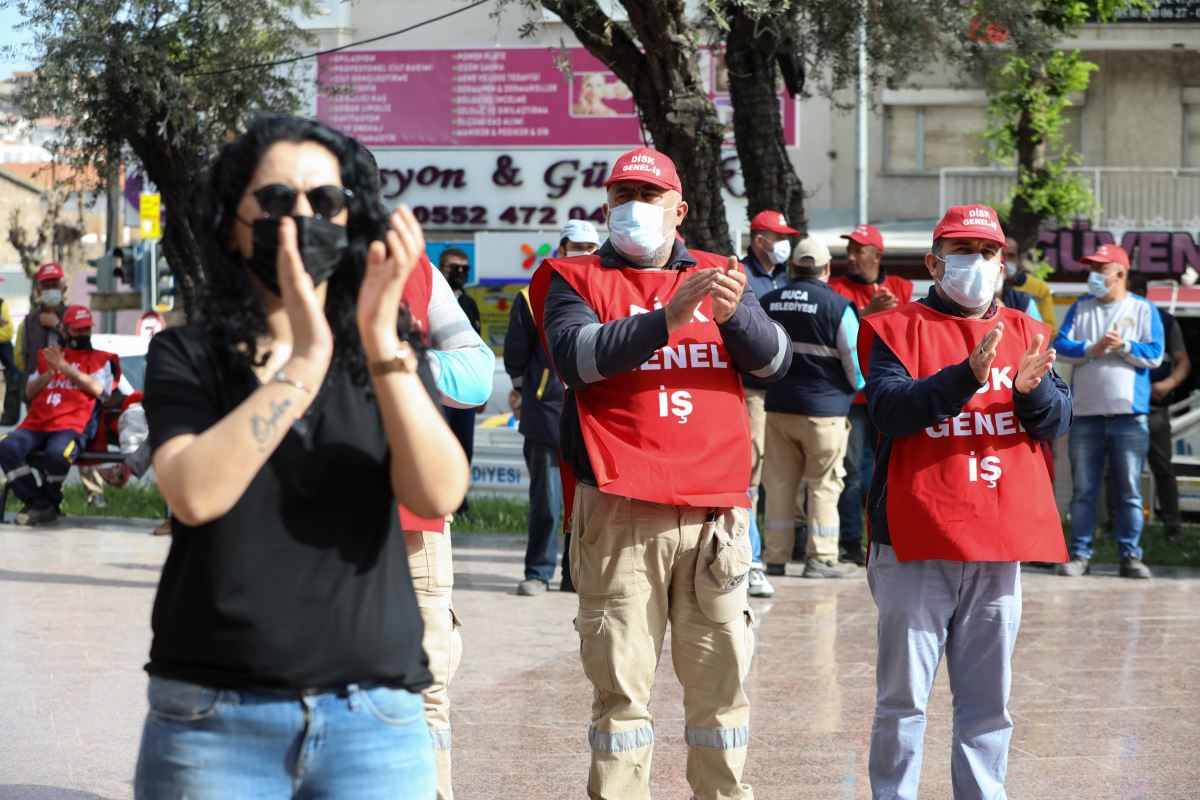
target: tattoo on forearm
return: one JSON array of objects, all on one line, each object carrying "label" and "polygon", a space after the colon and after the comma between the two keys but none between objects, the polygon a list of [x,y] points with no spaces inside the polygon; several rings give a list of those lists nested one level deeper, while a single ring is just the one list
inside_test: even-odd
[{"label": "tattoo on forearm", "polygon": [[256,413],[251,419],[251,425],[252,433],[261,451],[265,450],[269,441],[276,431],[279,421],[291,407],[292,401],[286,399],[278,403],[270,402],[270,417],[265,417]]}]

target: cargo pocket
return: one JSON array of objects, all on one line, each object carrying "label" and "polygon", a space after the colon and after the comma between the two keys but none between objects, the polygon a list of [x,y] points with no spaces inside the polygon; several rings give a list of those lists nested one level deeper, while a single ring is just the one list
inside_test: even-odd
[{"label": "cargo pocket", "polygon": [[751,547],[748,534],[748,511],[732,507],[723,511],[714,521],[706,523],[701,533],[696,562],[695,589],[700,610],[711,621],[720,624],[732,623],[744,611],[746,604],[747,577],[752,560]]},{"label": "cargo pocket", "polygon": [[574,626],[580,637],[580,655],[585,674],[589,681],[597,690],[615,692],[615,683],[612,673],[608,641],[608,634],[605,628],[605,610],[581,609],[574,621]]}]

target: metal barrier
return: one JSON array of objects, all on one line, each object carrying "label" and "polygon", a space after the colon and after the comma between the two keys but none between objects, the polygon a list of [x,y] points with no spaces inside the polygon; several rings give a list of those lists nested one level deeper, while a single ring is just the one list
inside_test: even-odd
[{"label": "metal barrier", "polygon": [[[1066,171],[1082,175],[1090,184],[1101,213],[1092,223],[1108,228],[1127,229],[1141,227],[1159,230],[1183,229],[1192,230],[1200,229],[1200,169],[1190,168],[1093,167],[1071,167]],[[952,167],[939,169],[939,203],[942,214],[949,206],[978,203],[1000,204],[1012,190],[1016,177],[1015,169]]]}]

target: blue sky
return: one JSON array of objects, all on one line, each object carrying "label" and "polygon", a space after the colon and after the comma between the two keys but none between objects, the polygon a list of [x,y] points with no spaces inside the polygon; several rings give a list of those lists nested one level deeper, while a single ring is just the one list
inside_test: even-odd
[{"label": "blue sky", "polygon": [[[14,7],[0,8],[0,47],[22,44],[27,41],[27,33],[13,29],[22,20],[21,16]],[[0,53],[0,76],[6,77],[14,70],[27,69],[32,65],[27,61],[13,61]]]}]

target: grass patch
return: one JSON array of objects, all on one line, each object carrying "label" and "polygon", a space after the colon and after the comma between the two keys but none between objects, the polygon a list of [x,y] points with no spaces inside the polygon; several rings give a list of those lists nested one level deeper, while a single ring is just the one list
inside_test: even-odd
[{"label": "grass patch", "polygon": [[[1147,522],[1143,531],[1140,544],[1144,551],[1143,560],[1147,565],[1194,567],[1200,567],[1200,524],[1183,524],[1181,536],[1173,540],[1166,539],[1163,524]],[[1114,537],[1103,532],[1098,524],[1093,544],[1093,563],[1112,564],[1119,563],[1117,543]],[[1069,522],[1064,522],[1064,528],[1069,542],[1070,532]]]},{"label": "grass patch", "polygon": [[[156,484],[151,483],[141,484],[132,483],[123,488],[105,487],[106,508],[99,509],[86,505],[86,491],[82,485],[71,485],[64,487],[64,499],[62,510],[66,516],[99,517],[141,518],[162,521],[166,516],[166,505]],[[16,512],[21,508],[21,502],[10,492],[5,511]]]},{"label": "grass patch", "polygon": [[456,532],[501,533],[505,534],[526,535],[528,531],[529,504],[527,500],[498,496],[477,496],[469,498],[469,512],[456,516],[450,528]]}]

